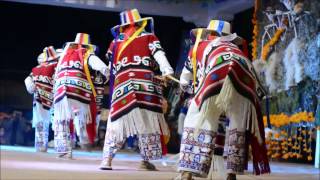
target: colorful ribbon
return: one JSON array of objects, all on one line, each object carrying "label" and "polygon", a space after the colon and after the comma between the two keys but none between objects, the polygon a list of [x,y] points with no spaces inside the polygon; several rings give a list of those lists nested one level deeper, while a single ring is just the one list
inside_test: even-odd
[{"label": "colorful ribbon", "polygon": [[91,79],[91,77],[88,65],[88,60],[90,55],[93,51],[92,47],[90,46],[85,55],[84,56],[84,69],[86,76],[88,82],[92,90],[93,95],[95,98],[97,94],[96,93],[95,88]]},{"label": "colorful ribbon", "polygon": [[116,60],[118,61],[120,57],[121,54],[126,47],[143,31],[147,24],[147,21],[145,20],[140,28],[136,31],[135,32],[133,35],[129,37],[127,41],[125,41],[123,45],[121,47],[118,54],[117,53],[117,58]]},{"label": "colorful ribbon", "polygon": [[203,29],[199,29],[197,32],[197,34],[195,44],[192,51],[192,58],[193,74],[193,81],[194,89],[196,89],[196,81],[197,73],[196,75],[197,71],[197,62],[196,55],[197,49],[200,41],[200,37],[201,39]]},{"label": "colorful ribbon", "polygon": [[[91,77],[88,65],[88,60],[90,55],[93,51],[93,47],[89,45],[89,47],[84,56],[82,53],[81,46],[81,44],[80,43],[78,44],[79,56],[81,60],[84,64],[84,71],[86,75],[87,80],[92,90],[92,91],[94,98],[95,99],[96,99],[95,96],[96,98],[96,93],[93,83],[91,79]],[[80,37],[80,42],[81,42],[83,42],[83,36]]]}]

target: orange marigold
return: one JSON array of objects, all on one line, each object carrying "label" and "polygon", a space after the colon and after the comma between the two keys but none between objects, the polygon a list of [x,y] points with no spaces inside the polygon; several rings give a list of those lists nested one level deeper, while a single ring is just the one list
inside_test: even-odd
[{"label": "orange marigold", "polygon": [[263,51],[261,52],[262,54],[261,53],[262,57],[261,55],[262,60],[266,60],[270,52],[272,46],[274,46],[279,40],[281,36],[285,30],[284,28],[281,28],[277,29],[277,30],[274,35],[270,40],[270,41],[266,43],[263,47]]}]

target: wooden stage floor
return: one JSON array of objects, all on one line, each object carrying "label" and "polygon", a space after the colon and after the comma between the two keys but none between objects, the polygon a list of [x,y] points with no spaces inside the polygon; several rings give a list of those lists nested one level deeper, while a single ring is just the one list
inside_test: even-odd
[{"label": "wooden stage floor", "polygon": [[[178,175],[175,169],[175,160],[172,159],[173,155],[168,155],[164,161],[152,161],[160,171],[144,171],[138,170],[140,160],[139,158],[139,154],[135,153],[122,151],[118,153],[113,162],[113,166],[114,170],[110,171],[103,171],[98,169],[98,168],[102,155],[101,151],[86,152],[82,151],[74,151],[74,160],[67,160],[57,159],[51,148],[48,153],[35,153],[33,148],[29,147],[3,146],[0,146],[1,154],[0,153],[1,165],[0,180],[56,180],[108,180],[142,180],[146,179],[151,180],[169,180]],[[272,174],[260,176],[254,176],[248,173],[245,175],[238,176],[238,180],[251,180],[255,179],[262,180],[320,180],[319,170],[310,165],[272,162],[271,164]],[[165,166],[164,162],[168,163]]]}]

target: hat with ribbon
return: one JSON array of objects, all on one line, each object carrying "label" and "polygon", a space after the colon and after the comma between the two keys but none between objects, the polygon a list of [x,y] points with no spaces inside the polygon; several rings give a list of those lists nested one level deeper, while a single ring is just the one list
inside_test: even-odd
[{"label": "hat with ribbon", "polygon": [[197,83],[196,85],[197,64],[196,55],[198,46],[201,41],[208,38],[208,35],[215,34],[213,35],[219,36],[219,40],[224,41],[228,41],[233,43],[237,45],[242,45],[247,43],[240,37],[235,33],[231,34],[231,25],[229,22],[218,20],[211,20],[208,25],[207,28],[200,28],[192,29],[190,33],[191,34],[191,38],[196,38],[195,41],[194,46],[192,50],[191,62],[193,67],[193,75],[194,89],[196,89]]},{"label": "hat with ribbon", "polygon": [[59,57],[58,53],[56,51],[53,46],[48,46],[50,47],[45,47],[43,50],[44,57],[44,61],[46,62],[50,61],[55,60]]},{"label": "hat with ribbon", "polygon": [[96,47],[96,46],[92,44],[91,43],[90,39],[90,35],[86,33],[77,33],[76,37],[74,42],[69,42],[66,44],[72,45],[77,44],[75,45],[80,45],[89,47],[93,49],[94,51]]},{"label": "hat with ribbon", "polygon": [[199,34],[200,38],[202,39],[207,38],[208,35],[213,33],[214,34],[218,36],[224,36],[233,35],[234,37],[235,38],[231,41],[234,43],[238,45],[238,44],[242,44],[242,41],[243,39],[235,34],[232,34],[231,31],[231,24],[228,22],[220,20],[211,20],[208,25],[207,28],[198,28],[192,29],[190,33],[193,38],[198,36],[198,34],[201,30],[201,34]]},{"label": "hat with ribbon", "polygon": [[[127,26],[130,25],[137,24],[145,22],[149,22],[150,27],[150,31],[153,32],[153,19],[154,18],[150,17],[141,18],[139,11],[136,9],[130,9],[132,10],[127,10],[120,13],[120,17],[121,23],[120,25],[117,25],[112,28],[111,31],[114,36],[118,35],[117,34],[122,32],[122,28]],[[142,24],[141,25],[142,27]]]},{"label": "hat with ribbon", "polygon": [[71,46],[72,49],[75,45],[77,50],[77,48],[84,48],[88,50],[84,53],[82,52],[84,51],[78,51],[79,55],[80,61],[83,62],[83,68],[84,72],[86,75],[87,80],[91,88],[94,97],[96,97],[96,94],[94,86],[92,81],[91,78],[88,61],[91,54],[94,54],[96,47],[95,45],[91,44],[90,37],[90,35],[86,33],[77,33],[76,37],[74,42],[66,42],[62,53],[61,54],[61,58],[64,58],[68,51]]},{"label": "hat with ribbon", "polygon": [[38,56],[37,60],[39,64],[47,62],[54,60],[57,60],[59,58],[60,54],[56,52],[56,51],[53,46],[49,46],[44,48],[42,53],[39,55]]}]

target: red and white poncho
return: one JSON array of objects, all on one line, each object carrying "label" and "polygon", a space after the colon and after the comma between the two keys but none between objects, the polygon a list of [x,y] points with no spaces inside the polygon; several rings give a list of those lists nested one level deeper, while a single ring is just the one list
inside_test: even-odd
[{"label": "red and white poncho", "polygon": [[[54,95],[54,122],[68,120],[66,121],[74,120],[75,127],[79,132],[80,127],[86,126],[87,131],[90,143],[92,143],[95,137],[95,131],[96,101],[93,95],[92,89],[89,83],[86,75],[84,69],[84,55],[87,53],[88,49],[83,48],[77,49],[71,48],[67,45],[60,59],[58,64],[57,69],[55,76]],[[88,57],[88,64],[91,68],[100,72],[105,76],[108,69],[106,65],[97,57],[91,52]]]},{"label": "red and white poncho", "polygon": [[[30,86],[34,86],[33,94],[34,94],[33,116],[33,125],[34,125],[41,121],[45,122],[49,124],[50,122],[50,108],[52,107],[53,99],[53,91],[52,93],[53,85],[53,78],[54,74],[57,63],[58,62],[53,60],[49,62],[40,64],[32,69],[32,73],[30,75],[26,80],[26,85],[28,90]],[[28,83],[27,82],[29,77],[33,81]]]},{"label": "red and white poncho", "polygon": [[[152,33],[143,33],[138,36],[124,49],[118,59],[118,62],[114,57],[113,68],[113,74],[115,75],[110,113],[109,118],[111,122],[109,126],[113,130],[117,137],[121,139],[126,136],[131,136],[137,134],[161,133],[162,130],[165,136],[169,133],[163,116],[162,107],[162,88],[158,80],[154,78],[157,66],[159,67],[163,75],[173,74],[173,71],[166,58],[163,50],[157,37]],[[124,41],[120,39],[116,42],[113,40],[107,52],[117,58],[120,47]]]},{"label": "red and white poncho", "polygon": [[[245,132],[249,135],[247,139],[252,148],[253,162],[255,173],[257,174],[270,172],[266,151],[264,139],[264,129],[259,97],[261,88],[251,63],[242,51],[235,45],[228,38],[233,36],[226,36],[210,41],[201,41],[198,45],[196,52],[197,72],[197,85],[194,100],[199,113],[204,117],[204,121],[209,120],[215,120],[214,115],[220,116],[221,113],[225,113],[230,119],[230,123],[229,128]],[[192,77],[193,68],[190,56],[183,70],[180,80],[182,84],[187,84]],[[194,117],[190,115],[191,122]],[[191,47],[189,56],[193,50]],[[200,124],[198,124],[196,128],[200,128]]]}]

